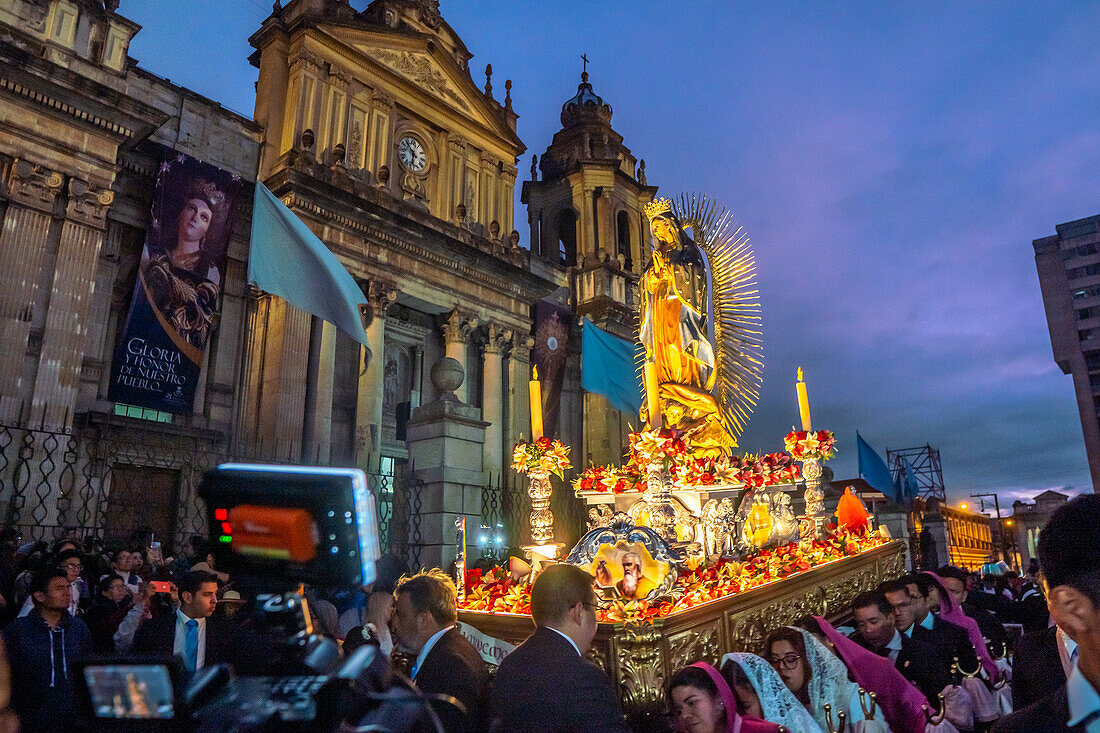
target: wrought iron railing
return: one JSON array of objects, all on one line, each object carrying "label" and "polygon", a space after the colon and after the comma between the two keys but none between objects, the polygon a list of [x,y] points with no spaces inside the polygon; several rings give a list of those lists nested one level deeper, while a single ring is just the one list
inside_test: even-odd
[{"label": "wrought iron railing", "polygon": [[[0,524],[17,528],[27,540],[52,540],[63,535],[78,536],[94,534],[108,542],[124,541],[138,531],[154,533],[168,548],[179,547],[191,535],[206,535],[205,510],[196,492],[204,471],[226,462],[301,463],[283,454],[231,449],[208,433],[155,431],[131,418],[103,416],[83,421],[69,430],[0,423]],[[394,475],[368,471],[368,484],[376,500],[384,552],[390,550],[415,568],[419,563],[421,544],[420,516],[422,483],[407,470]],[[167,481],[167,490],[160,492],[142,482]]]}]

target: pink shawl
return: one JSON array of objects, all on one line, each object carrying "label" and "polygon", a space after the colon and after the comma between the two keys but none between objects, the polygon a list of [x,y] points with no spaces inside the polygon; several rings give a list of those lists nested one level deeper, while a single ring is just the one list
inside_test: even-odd
[{"label": "pink shawl", "polygon": [[771,723],[750,717],[742,718],[737,711],[737,702],[727,682],[718,670],[710,664],[703,662],[699,662],[689,665],[704,670],[715,684],[726,712],[726,733],[775,733],[779,727]]},{"label": "pink shawl", "polygon": [[922,571],[935,582],[939,590],[941,601],[939,616],[944,620],[966,630],[971,643],[983,667],[989,676],[991,682],[996,683],[1001,675],[987,647],[983,636],[975,620],[966,615],[962,608],[954,603],[941,579],[936,573],[929,571]]},{"label": "pink shawl", "polygon": [[888,724],[895,733],[924,733],[928,719],[924,711],[928,703],[924,695],[907,680],[895,667],[890,659],[877,655],[844,636],[822,617],[815,617],[826,635],[860,687],[869,692],[875,693],[877,703],[881,708]]}]

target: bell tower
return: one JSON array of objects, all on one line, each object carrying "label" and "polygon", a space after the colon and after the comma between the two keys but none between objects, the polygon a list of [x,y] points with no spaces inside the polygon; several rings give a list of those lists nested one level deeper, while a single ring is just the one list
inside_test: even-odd
[{"label": "bell tower", "polygon": [[[575,95],[564,102],[560,118],[562,126],[540,159],[532,155],[531,180],[523,182],[521,200],[527,207],[531,234],[532,259],[563,269],[569,290],[570,304],[579,316],[587,316],[599,327],[618,336],[635,341],[638,304],[637,286],[651,250],[649,224],[642,208],[654,198],[658,187],[647,185],[644,160],[638,161],[611,125],[612,107],[595,93],[585,69]],[[576,465],[619,463],[628,433],[638,428],[638,416],[618,412],[600,394],[584,394],[583,446],[573,448],[581,456]]]}]

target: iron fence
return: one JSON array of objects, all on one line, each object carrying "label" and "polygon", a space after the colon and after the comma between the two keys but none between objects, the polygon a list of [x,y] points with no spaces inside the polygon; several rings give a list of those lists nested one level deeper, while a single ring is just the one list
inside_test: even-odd
[{"label": "iron fence", "polygon": [[[531,541],[529,522],[531,504],[526,487],[526,479],[510,472],[490,475],[482,491],[482,531],[476,539],[483,555],[498,556],[505,550],[515,551]],[[551,510],[554,516],[555,541],[570,547],[584,534],[587,517],[587,508],[581,500],[575,497],[571,489],[572,482],[567,475],[566,480],[560,482],[554,477],[555,490],[551,498]]]},{"label": "iron fence", "polygon": [[[162,432],[131,418],[99,415],[87,417],[71,429],[0,423],[0,518],[3,524],[18,529],[27,541],[96,535],[108,543],[126,541],[137,532],[151,533],[168,547],[179,548],[190,535],[206,535],[206,515],[196,491],[205,471],[225,462],[301,464],[281,451],[233,450],[210,432],[181,430]],[[384,553],[387,549],[417,567],[421,548],[420,516],[422,483],[407,470],[393,473],[368,472],[368,485],[376,500]]]}]

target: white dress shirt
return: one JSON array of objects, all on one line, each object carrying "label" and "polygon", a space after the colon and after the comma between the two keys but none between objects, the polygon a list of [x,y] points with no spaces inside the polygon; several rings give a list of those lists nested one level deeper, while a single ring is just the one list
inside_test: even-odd
[{"label": "white dress shirt", "polygon": [[[186,659],[185,652],[187,629],[187,621],[193,620],[178,608],[176,612],[177,619],[175,630],[173,652],[174,654]],[[204,666],[206,646],[206,618],[193,619],[198,622],[197,632],[198,640],[196,660],[196,671]]]},{"label": "white dress shirt", "polygon": [[584,656],[580,653],[579,649],[573,639],[564,633],[557,629],[552,627],[547,627],[567,640],[570,644],[577,652],[579,656]]},{"label": "white dress shirt", "polygon": [[451,629],[456,628],[453,624],[438,631],[429,638],[422,648],[416,659],[415,663],[413,667],[411,677],[415,679],[427,655],[441,637]]},{"label": "white dress shirt", "polygon": [[886,646],[890,660],[896,663],[898,657],[902,648],[902,634],[895,629],[895,633],[891,641]]}]

